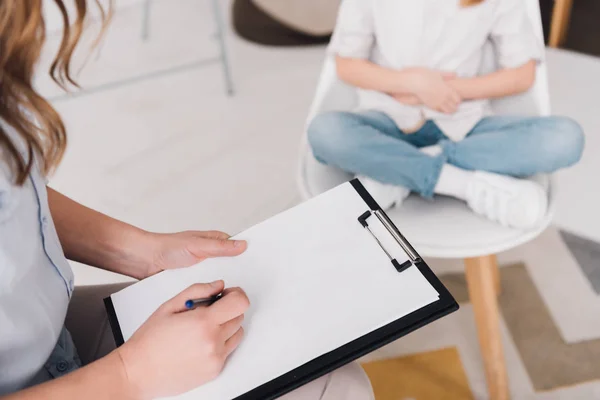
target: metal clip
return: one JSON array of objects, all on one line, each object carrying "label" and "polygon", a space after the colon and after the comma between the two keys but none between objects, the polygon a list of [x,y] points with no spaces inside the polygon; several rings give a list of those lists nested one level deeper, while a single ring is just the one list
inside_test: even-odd
[{"label": "metal clip", "polygon": [[390,260],[398,272],[402,272],[413,264],[420,260],[420,258],[414,249],[398,231],[394,226],[385,213],[375,209],[373,212],[388,231],[408,256],[410,260],[400,264],[383,245],[370,228],[368,224],[367,219],[372,215],[372,211],[367,211],[358,217],[358,221],[363,227],[367,229]]}]

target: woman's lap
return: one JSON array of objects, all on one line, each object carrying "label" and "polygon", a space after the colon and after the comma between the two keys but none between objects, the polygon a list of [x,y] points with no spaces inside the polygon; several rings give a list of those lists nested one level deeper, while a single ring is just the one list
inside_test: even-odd
[{"label": "woman's lap", "polygon": [[118,284],[83,286],[76,287],[72,297],[66,317],[65,326],[71,334],[74,343],[82,363],[84,365],[103,357],[116,348],[115,342],[107,316],[103,300],[112,294],[123,289],[132,283],[118,283]]},{"label": "woman's lap", "polygon": [[30,382],[30,386],[63,376],[111,352],[115,348],[115,344],[105,311],[103,299],[113,293],[120,290],[131,283],[121,284],[77,287],[73,293],[62,332],[55,347],[43,368]]}]

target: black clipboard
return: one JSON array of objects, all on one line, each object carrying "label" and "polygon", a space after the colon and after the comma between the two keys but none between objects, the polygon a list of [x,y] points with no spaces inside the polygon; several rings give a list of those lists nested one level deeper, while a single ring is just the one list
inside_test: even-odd
[{"label": "black clipboard", "polygon": [[[365,219],[377,217],[394,237],[408,255],[411,264],[404,264],[399,265],[390,258],[399,273],[413,264],[418,269],[439,294],[438,300],[391,323],[323,355],[242,395],[235,398],[235,400],[262,400],[275,399],[300,387],[408,334],[440,318],[458,310],[458,303],[402,234],[360,182],[357,178],[349,182],[365,202],[366,209],[364,214],[357,216],[357,222],[365,226]],[[104,301],[109,321],[117,346],[123,345],[124,340],[111,298],[107,297]]]}]

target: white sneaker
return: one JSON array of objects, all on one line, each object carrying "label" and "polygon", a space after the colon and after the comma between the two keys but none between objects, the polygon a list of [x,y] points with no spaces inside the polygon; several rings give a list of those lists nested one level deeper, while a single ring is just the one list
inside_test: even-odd
[{"label": "white sneaker", "polygon": [[367,190],[383,210],[387,210],[395,206],[400,206],[405,199],[409,196],[410,190],[401,186],[385,184],[364,176],[356,176]]},{"label": "white sneaker", "polygon": [[520,229],[531,229],[541,222],[547,211],[547,192],[540,184],[527,180],[519,179],[487,172],[476,171],[467,186],[466,201],[473,211],[505,226]]}]

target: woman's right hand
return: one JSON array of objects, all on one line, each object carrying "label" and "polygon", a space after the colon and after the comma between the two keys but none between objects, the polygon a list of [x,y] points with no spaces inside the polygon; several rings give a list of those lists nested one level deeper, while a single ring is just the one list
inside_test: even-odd
[{"label": "woman's right hand", "polygon": [[446,81],[455,78],[455,73],[437,71],[425,68],[411,68],[404,71],[411,74],[412,93],[427,107],[436,111],[448,114],[452,114],[457,111],[462,99],[456,90],[451,87]]},{"label": "woman's right hand", "polygon": [[245,293],[238,287],[225,290],[221,299],[209,306],[186,311],[185,302],[190,299],[210,297],[222,292],[224,288],[223,280],[207,284],[194,284],[158,308],[124,345],[116,350],[120,356],[132,391],[132,397],[143,399],[176,395],[193,389],[217,377],[222,369],[228,356],[238,347],[243,335],[242,321],[249,306],[249,301]]}]

